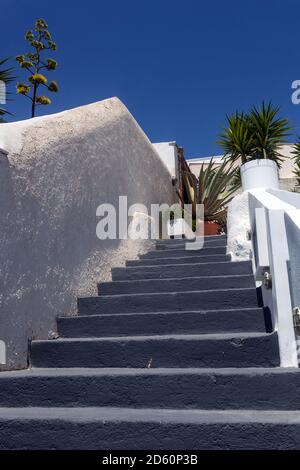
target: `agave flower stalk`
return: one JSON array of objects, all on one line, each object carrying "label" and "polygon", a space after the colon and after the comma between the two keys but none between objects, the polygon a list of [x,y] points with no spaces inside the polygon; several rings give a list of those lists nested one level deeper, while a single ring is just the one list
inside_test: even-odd
[{"label": "agave flower stalk", "polygon": [[44,75],[44,71],[51,71],[56,70],[58,64],[54,59],[50,58],[43,59],[42,54],[48,50],[55,51],[57,47],[48,30],[48,26],[44,19],[38,19],[35,23],[35,27],[26,33],[25,38],[33,49],[25,55],[17,55],[16,60],[22,69],[30,73],[30,75],[27,79],[27,83],[17,83],[17,93],[27,97],[31,102],[31,117],[35,117],[36,107],[39,105],[47,105],[51,104],[51,100],[48,96],[42,95],[38,95],[38,91],[41,86],[47,88],[48,91],[54,93],[58,92],[58,86],[56,81],[52,81],[48,84],[47,76]]}]

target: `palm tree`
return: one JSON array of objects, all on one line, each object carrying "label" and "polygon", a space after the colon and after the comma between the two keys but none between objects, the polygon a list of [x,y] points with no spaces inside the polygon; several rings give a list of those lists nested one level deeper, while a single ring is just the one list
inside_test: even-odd
[{"label": "palm tree", "polygon": [[[7,58],[0,61],[0,81],[4,82],[5,84],[6,85],[14,81],[16,79],[13,75],[13,70],[15,70],[11,67],[7,68],[2,68],[5,63],[10,59]],[[0,117],[0,122],[5,122],[3,118],[1,116],[3,116],[6,114],[12,114],[2,108],[0,108]]]},{"label": "palm tree", "polygon": [[249,122],[249,116],[243,113],[236,112],[231,116],[226,116],[227,122],[227,126],[224,128],[219,140],[216,143],[222,147],[224,151],[224,156],[229,158],[230,162],[234,162],[240,158],[242,163],[246,163],[248,157],[251,152],[252,148],[252,141],[253,137],[251,132],[251,128]]},{"label": "palm tree", "polygon": [[262,158],[275,160],[279,167],[283,156],[279,152],[279,146],[287,142],[286,137],[289,136],[292,128],[289,124],[288,119],[278,117],[279,107],[273,107],[270,101],[267,106],[263,101],[260,109],[254,106],[253,107],[250,112],[250,124],[253,134],[253,149],[251,153],[252,159],[260,159]]},{"label": "palm tree", "polygon": [[227,117],[227,125],[223,130],[217,143],[223,148],[225,156],[229,161],[234,162],[241,158],[242,164],[250,160],[266,158],[274,160],[279,167],[283,156],[279,151],[280,145],[287,142],[286,137],[290,135],[291,128],[287,119],[278,117],[279,107],[274,107],[270,101],[267,105],[263,102],[260,108],[253,106],[248,114],[240,113],[236,112],[234,115]]}]

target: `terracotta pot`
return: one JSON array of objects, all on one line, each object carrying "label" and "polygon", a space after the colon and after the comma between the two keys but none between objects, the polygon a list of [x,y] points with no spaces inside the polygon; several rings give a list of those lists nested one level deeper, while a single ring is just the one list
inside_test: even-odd
[{"label": "terracotta pot", "polygon": [[204,221],[204,235],[215,235],[219,234],[221,226],[220,228],[220,226],[217,222],[213,221]]}]

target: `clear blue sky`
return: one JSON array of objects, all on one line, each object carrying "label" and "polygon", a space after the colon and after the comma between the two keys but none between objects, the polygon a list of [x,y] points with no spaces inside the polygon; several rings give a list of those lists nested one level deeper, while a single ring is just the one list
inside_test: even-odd
[{"label": "clear blue sky", "polygon": [[[50,31],[58,45],[58,52],[52,56],[59,61],[59,69],[50,75],[59,82],[60,93],[54,96],[54,103],[51,107],[39,109],[45,114],[56,112],[117,95],[127,106],[153,142],[175,140],[185,148],[186,156],[204,156],[220,152],[215,144],[216,136],[225,119],[225,115],[236,110],[246,110],[251,104],[259,104],[263,99],[270,100],[282,107],[282,114],[288,117],[297,128],[295,132],[300,134],[300,105],[293,105],[290,98],[292,81],[300,78],[299,41],[300,0],[86,0],[79,2],[64,0],[51,0],[47,2],[38,2],[30,0],[0,0],[1,30],[1,57],[14,56],[27,51],[24,34],[38,17],[44,17],[48,22]],[[9,105],[16,121],[29,116],[29,100],[17,95]]]}]

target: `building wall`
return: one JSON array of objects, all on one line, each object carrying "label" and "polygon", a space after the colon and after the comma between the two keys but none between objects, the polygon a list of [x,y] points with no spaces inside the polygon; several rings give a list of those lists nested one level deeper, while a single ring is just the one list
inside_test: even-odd
[{"label": "building wall", "polygon": [[151,242],[143,241],[110,240],[100,241],[96,236],[96,208],[103,203],[110,203],[117,207],[119,195],[128,195],[128,205],[135,203],[145,204],[149,208],[152,203],[172,203],[176,201],[169,172],[161,161],[145,134],[125,107],[116,97],[56,115],[15,123],[0,125],[0,146],[9,152],[8,156],[0,155],[0,218],[1,222],[0,243],[1,294],[0,301],[0,339],[6,341],[8,357],[6,369],[23,368],[27,366],[28,340],[56,337],[56,315],[76,315],[77,296],[96,295],[96,285],[98,281],[110,279],[111,266],[123,266],[126,258],[135,258],[139,251],[144,252]]},{"label": "building wall", "polygon": [[[285,144],[280,147],[280,152],[285,158],[283,159],[281,167],[279,171],[280,185],[282,189],[290,190],[294,188],[296,180],[293,173],[294,169],[294,164],[292,152],[293,148],[292,144]],[[207,158],[203,158],[188,159],[187,161],[189,165],[192,172],[198,177],[202,165],[204,162],[204,168],[207,167],[211,159],[211,157]],[[219,165],[224,161],[221,155],[215,157],[213,157],[215,165]],[[239,161],[235,163],[235,166],[241,166]]]},{"label": "building wall", "polygon": [[290,179],[294,179],[294,173],[293,175],[294,167],[294,163],[292,151],[293,150],[293,146],[291,144],[287,144],[282,146],[281,145],[280,152],[285,158],[283,160],[279,174],[281,180]]},{"label": "building wall", "polygon": [[154,143],[153,145],[155,150],[158,154],[170,173],[171,177],[178,178],[178,162],[177,149],[176,142],[162,142],[160,143]]}]

